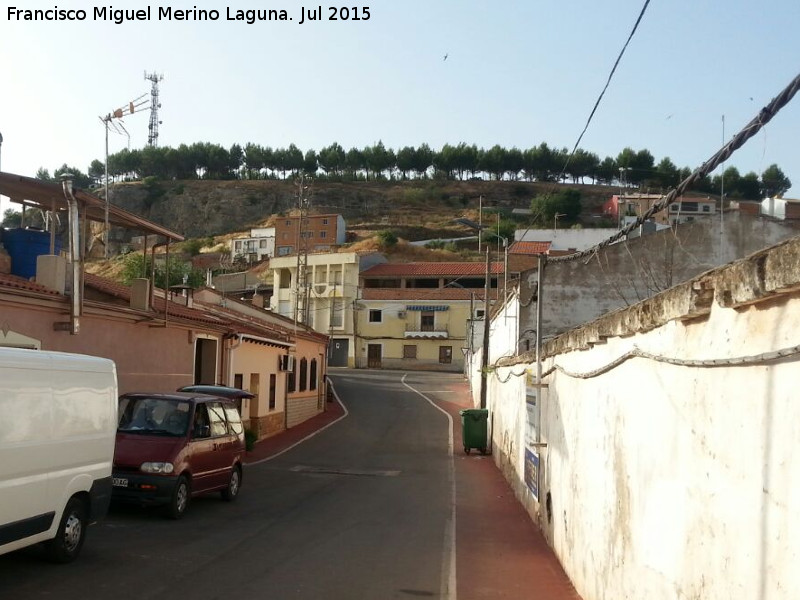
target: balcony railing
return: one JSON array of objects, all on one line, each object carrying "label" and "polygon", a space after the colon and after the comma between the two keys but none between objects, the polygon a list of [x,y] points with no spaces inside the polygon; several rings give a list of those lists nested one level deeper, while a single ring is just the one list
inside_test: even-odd
[{"label": "balcony railing", "polygon": [[430,338],[447,339],[449,336],[449,330],[445,327],[426,327],[424,328],[418,325],[406,325],[405,330],[405,338]]}]

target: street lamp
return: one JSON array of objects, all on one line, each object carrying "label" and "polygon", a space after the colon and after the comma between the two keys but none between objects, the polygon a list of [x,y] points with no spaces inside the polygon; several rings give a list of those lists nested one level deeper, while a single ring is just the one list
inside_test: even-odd
[{"label": "street lamp", "polygon": [[557,221],[559,217],[563,217],[568,215],[564,213],[556,213],[554,216],[554,230],[557,230]]}]

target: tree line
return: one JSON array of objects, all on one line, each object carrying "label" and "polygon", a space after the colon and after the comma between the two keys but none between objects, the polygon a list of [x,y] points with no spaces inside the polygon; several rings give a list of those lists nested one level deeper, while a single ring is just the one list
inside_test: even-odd
[{"label": "tree line", "polygon": [[[227,180],[234,179],[287,179],[303,174],[330,181],[397,180],[436,178],[455,180],[471,179],[552,182],[592,183],[661,191],[671,189],[692,172],[689,167],[678,168],[668,156],[657,162],[647,149],[637,150],[626,147],[615,157],[607,156],[601,160],[597,154],[580,149],[571,155],[566,148],[551,148],[546,142],[525,150],[496,145],[486,149],[464,143],[454,145],[446,144],[437,151],[424,143],[417,147],[407,146],[394,150],[379,141],[374,145],[346,150],[336,142],[317,151],[310,149],[304,152],[292,143],[286,148],[273,148],[252,143],[242,146],[236,143],[228,149],[220,145],[200,142],[175,148],[148,146],[142,149],[126,149],[108,156],[109,177],[114,181],[137,180],[146,178]],[[753,199],[782,194],[791,187],[791,182],[777,165],[773,164],[760,175],[752,171],[742,175],[735,166],[724,170],[724,188],[727,197]],[[72,168],[76,178],[100,184],[105,178],[105,164],[99,160],[93,160],[86,175]],[[720,193],[723,181],[721,175],[701,179],[692,189],[706,193]],[[45,169],[40,169],[37,178],[51,178]],[[64,164],[55,174],[69,168]]]}]

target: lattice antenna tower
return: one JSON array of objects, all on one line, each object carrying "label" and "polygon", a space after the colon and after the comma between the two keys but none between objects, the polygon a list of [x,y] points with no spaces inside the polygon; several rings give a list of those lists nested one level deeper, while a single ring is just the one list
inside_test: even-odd
[{"label": "lattice antenna tower", "polygon": [[151,82],[151,91],[150,116],[148,130],[148,146],[156,147],[158,144],[158,126],[162,123],[159,119],[158,114],[158,110],[161,106],[159,99],[159,82],[163,80],[163,74],[151,73],[144,72],[144,78]]},{"label": "lattice antenna tower", "polygon": [[301,174],[298,180],[298,224],[297,257],[296,298],[295,322],[304,322],[308,326],[310,309],[309,296],[309,285],[307,269],[308,261],[308,238],[309,224],[308,213],[310,205],[310,180],[306,180],[305,175]]}]

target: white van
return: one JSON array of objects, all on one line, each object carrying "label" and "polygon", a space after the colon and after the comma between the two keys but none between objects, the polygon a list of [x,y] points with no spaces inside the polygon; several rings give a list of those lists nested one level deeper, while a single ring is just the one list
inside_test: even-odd
[{"label": "white van", "polygon": [[115,364],[111,360],[82,355],[0,347],[0,554],[44,541],[49,558],[58,562],[68,562],[76,558],[83,544],[89,523],[105,515],[109,506],[112,486],[111,476],[117,421],[118,390]]}]

